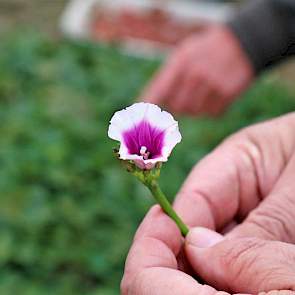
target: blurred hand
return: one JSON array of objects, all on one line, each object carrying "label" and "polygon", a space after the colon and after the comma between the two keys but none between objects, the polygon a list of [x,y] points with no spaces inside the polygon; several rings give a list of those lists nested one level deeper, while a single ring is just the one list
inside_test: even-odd
[{"label": "blurred hand", "polygon": [[228,28],[222,25],[217,25],[208,28],[201,33],[193,35],[182,43],[171,56],[163,67],[143,93],[142,99],[147,102],[165,105],[173,112],[193,115],[204,113],[216,115],[223,111],[240,93],[248,87],[254,76],[252,66],[246,55],[241,48],[238,40]]},{"label": "blurred hand", "polygon": [[[225,233],[225,239],[217,233],[201,228],[191,230],[186,240],[184,249],[187,257],[183,256],[183,241],[178,229],[172,220],[163,213],[158,206],[152,208],[137,231],[135,238],[127,259],[122,285],[122,293],[139,295],[150,294],[202,294],[206,295],[217,294],[215,288],[230,292],[255,293],[274,290],[291,290],[278,293],[271,292],[268,294],[295,294],[295,271],[295,231],[295,185],[294,181],[295,165],[295,112],[283,117],[245,129],[230,137],[204,159],[193,169],[176,198],[174,206],[177,212],[190,227],[203,227]],[[201,285],[190,275],[197,274],[212,286]],[[186,258],[188,259],[194,271],[189,268]]]}]

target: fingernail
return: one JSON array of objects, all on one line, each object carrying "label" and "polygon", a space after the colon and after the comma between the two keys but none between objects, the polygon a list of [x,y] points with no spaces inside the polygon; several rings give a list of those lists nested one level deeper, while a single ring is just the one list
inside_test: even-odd
[{"label": "fingernail", "polygon": [[186,238],[186,243],[193,246],[200,248],[207,248],[213,246],[223,240],[224,238],[222,235],[206,228],[198,227],[191,229]]}]

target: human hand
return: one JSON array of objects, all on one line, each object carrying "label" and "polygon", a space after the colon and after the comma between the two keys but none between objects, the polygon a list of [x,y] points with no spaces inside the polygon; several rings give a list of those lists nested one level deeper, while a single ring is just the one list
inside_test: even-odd
[{"label": "human hand", "polygon": [[[203,264],[195,262],[193,257],[199,257],[196,251],[190,250],[190,233],[187,239],[186,254],[197,273],[213,286],[234,292],[253,292],[288,289],[295,290],[294,282],[287,281],[292,270],[286,262],[286,256],[290,262],[294,257],[294,248],[287,243],[295,243],[295,220],[293,216],[295,204],[293,174],[295,170],[295,157],[294,153],[295,139],[294,131],[295,125],[295,113],[248,128],[229,138],[195,167],[184,184],[176,199],[174,207],[186,223],[192,227],[202,226],[221,231],[227,231],[226,240],[212,249],[232,249],[235,242],[237,249],[233,262],[223,264],[220,268],[223,272],[209,274],[205,269],[212,270],[209,264],[220,266],[217,250],[209,252],[206,263],[198,258]],[[212,287],[200,285],[183,271],[190,272],[183,266],[184,260],[177,261],[180,251],[182,242],[180,234],[172,221],[157,209],[152,209],[139,229],[127,259],[124,277],[122,283],[122,294],[215,294],[216,292]],[[225,256],[221,254],[221,261],[226,261]],[[249,241],[246,237],[259,238]],[[277,255],[272,255],[275,248]],[[224,273],[230,275],[226,279]],[[249,251],[244,249],[249,245]],[[242,280],[245,273],[245,281]]]},{"label": "human hand", "polygon": [[220,25],[215,25],[205,30],[201,33],[193,35],[186,40],[178,47],[155,77],[146,88],[142,96],[144,101],[161,105],[165,105],[173,112],[194,115],[202,113],[206,113],[216,115],[223,111],[240,93],[248,87],[254,76],[253,69],[251,64],[241,47],[238,40],[230,30],[226,26]]},{"label": "human hand", "polygon": [[191,230],[186,239],[185,244],[185,250],[188,259],[195,271],[209,284],[221,290],[240,292],[245,292],[253,294],[276,294],[295,295],[295,245],[278,241],[271,241],[255,238],[225,238],[214,231],[204,228],[198,227]]},{"label": "human hand", "polygon": [[160,207],[156,205],[149,212],[140,226],[135,236],[133,244],[127,258],[124,275],[121,285],[121,295],[183,295],[181,294],[189,295],[228,295],[224,292],[218,292],[213,288],[207,285],[201,285],[191,276],[179,269],[179,263],[176,258],[180,253],[183,241],[179,230],[173,221],[167,215],[163,213]]}]

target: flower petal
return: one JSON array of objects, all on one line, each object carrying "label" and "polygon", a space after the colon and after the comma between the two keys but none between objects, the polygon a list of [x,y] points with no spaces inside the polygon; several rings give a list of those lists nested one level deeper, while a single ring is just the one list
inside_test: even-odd
[{"label": "flower petal", "polygon": [[120,147],[119,152],[120,159],[125,160],[132,160],[139,159],[143,160],[143,157],[139,155],[135,154],[130,154],[128,150],[128,149],[125,144],[121,143]]},{"label": "flower petal", "polygon": [[113,116],[110,122],[110,124],[108,132],[108,136],[113,139],[116,140],[120,141],[122,137],[121,136],[123,132],[133,127],[141,121],[143,120],[148,104],[146,103],[136,103],[120,111],[117,111]]},{"label": "flower petal", "polygon": [[177,122],[177,125],[172,126],[165,131],[164,144],[162,151],[162,156],[168,158],[172,151],[175,146],[180,142],[181,142],[182,137],[179,131],[178,124]]},{"label": "flower petal", "polygon": [[178,124],[171,114],[165,111],[162,111],[158,106],[153,104],[145,103],[146,107],[145,116],[144,114],[144,119],[151,123],[151,124],[159,129],[164,130],[165,130],[170,127]]}]

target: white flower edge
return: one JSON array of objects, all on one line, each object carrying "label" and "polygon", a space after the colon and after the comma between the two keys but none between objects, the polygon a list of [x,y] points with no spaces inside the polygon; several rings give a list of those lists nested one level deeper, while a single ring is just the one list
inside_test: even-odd
[{"label": "white flower edge", "polygon": [[[150,166],[151,167],[158,162],[166,162],[176,144],[180,142],[182,138],[179,130],[178,123],[170,113],[161,110],[161,108],[153,104],[141,102],[142,103],[136,103],[122,110],[115,113],[111,119],[108,131],[108,136],[113,139],[120,142],[119,156],[123,160],[133,160],[136,164],[142,163],[146,166]],[[151,125],[156,128],[165,132],[161,157],[145,160],[142,156],[134,154],[130,154],[124,142],[123,133],[131,129],[143,120],[147,121]]]}]

